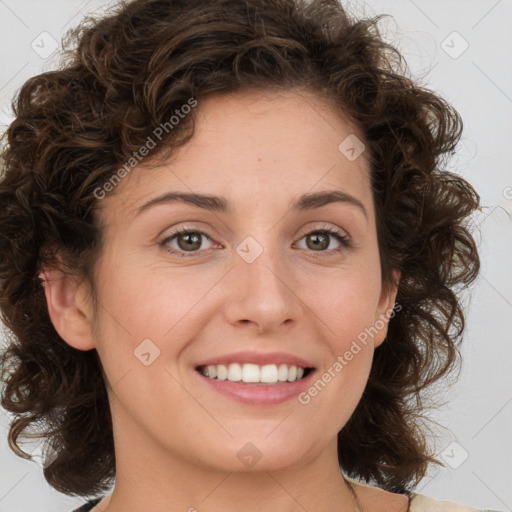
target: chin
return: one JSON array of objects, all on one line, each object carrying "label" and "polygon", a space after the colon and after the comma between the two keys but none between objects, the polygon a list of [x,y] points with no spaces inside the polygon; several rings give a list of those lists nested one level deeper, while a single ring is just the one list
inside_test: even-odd
[{"label": "chin", "polygon": [[[268,430],[263,436],[252,435],[242,438],[234,438],[213,448],[212,447],[198,454],[205,464],[216,470],[234,472],[245,472],[276,471],[295,466],[299,461],[305,457],[304,446],[286,445],[281,437],[271,441],[265,438],[268,434]],[[204,459],[205,451],[208,455],[208,459]]]}]

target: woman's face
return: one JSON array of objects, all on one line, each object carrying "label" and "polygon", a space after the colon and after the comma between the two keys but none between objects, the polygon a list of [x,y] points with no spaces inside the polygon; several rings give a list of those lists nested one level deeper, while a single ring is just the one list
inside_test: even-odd
[{"label": "woman's face", "polygon": [[[336,115],[331,105],[311,94],[246,92],[209,98],[198,102],[195,136],[164,165],[149,167],[150,154],[116,187],[115,192],[99,202],[105,231],[104,249],[95,270],[99,314],[89,348],[97,348],[108,381],[115,434],[119,446],[148,455],[153,450],[200,465],[232,471],[277,469],[315,459],[327,446],[335,454],[336,435],[354,411],[368,379],[374,347],[384,340],[386,328],[385,315],[394,304],[394,295],[382,292],[378,245],[368,165],[357,141],[363,137]],[[315,370],[298,382],[270,384],[220,381],[202,375],[197,366],[213,362],[238,363],[249,381],[254,371],[293,380],[293,368],[287,376],[283,363],[294,364],[294,357]],[[170,199],[170,194],[198,195],[188,201]],[[231,368],[230,378],[237,378],[237,365]]]}]

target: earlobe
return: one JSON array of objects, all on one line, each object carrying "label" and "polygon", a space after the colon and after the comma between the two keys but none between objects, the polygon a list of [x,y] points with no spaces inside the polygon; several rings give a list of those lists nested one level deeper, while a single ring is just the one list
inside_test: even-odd
[{"label": "earlobe", "polygon": [[49,316],[56,330],[63,340],[73,347],[79,350],[89,350],[95,348],[95,342],[93,334],[93,328],[92,301],[89,293],[85,286],[85,282],[80,282],[76,277],[66,274],[55,268],[44,270],[39,276],[43,280],[43,284]]}]

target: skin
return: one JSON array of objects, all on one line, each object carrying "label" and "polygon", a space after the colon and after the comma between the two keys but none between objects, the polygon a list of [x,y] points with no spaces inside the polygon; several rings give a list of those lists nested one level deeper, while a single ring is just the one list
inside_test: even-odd
[{"label": "skin", "polygon": [[[241,350],[289,352],[311,361],[321,375],[348,350],[358,335],[392,309],[397,290],[382,288],[374,208],[365,153],[351,162],[337,147],[350,134],[362,135],[337,115],[332,105],[311,93],[299,90],[282,93],[247,91],[203,99],[196,108],[197,122],[194,137],[165,163],[154,167],[144,160],[99,205],[106,239],[95,270],[95,283],[100,305],[94,309],[87,284],[48,269],[45,286],[50,317],[61,337],[78,350],[96,349],[104,367],[112,412],[117,467],[115,489],[93,510],[114,512],[147,511],[231,512],[263,510],[333,512],[358,510],[337,466],[337,432],[344,426],[359,401],[368,378],[374,349],[385,340],[387,323],[322,391],[304,406],[295,398],[281,404],[260,406],[239,403],[210,389],[193,368],[204,359]],[[234,206],[232,213],[212,212],[186,203],[168,203],[135,213],[140,206],[167,191],[192,192],[225,196]],[[365,511],[395,512],[407,510],[407,497],[357,484],[357,495]],[[301,194],[338,189],[360,201],[366,211],[348,202],[338,202],[300,213],[288,209]],[[206,232],[192,257],[169,253],[169,248],[189,255],[186,238],[160,243],[181,226]],[[250,235],[264,250],[251,264],[242,259],[235,249]],[[133,353],[144,339],[151,339],[161,354],[147,367]],[[328,226],[349,236],[353,247],[345,247],[330,234],[320,248],[314,245],[314,234]],[[249,441],[261,452],[261,459],[251,468],[242,464],[236,454]]]}]

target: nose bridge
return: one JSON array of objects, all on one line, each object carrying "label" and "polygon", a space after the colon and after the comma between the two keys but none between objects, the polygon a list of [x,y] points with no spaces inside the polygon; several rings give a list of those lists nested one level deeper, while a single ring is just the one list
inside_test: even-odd
[{"label": "nose bridge", "polygon": [[273,246],[272,237],[268,233],[259,236],[261,243],[253,237],[248,237],[241,242],[236,249],[235,267],[231,277],[230,295],[226,307],[228,318],[231,323],[242,322],[251,322],[259,325],[260,329],[265,330],[277,327],[283,323],[297,318],[300,311],[299,301],[292,288],[293,277],[290,266],[286,265],[286,256],[279,247]]}]

